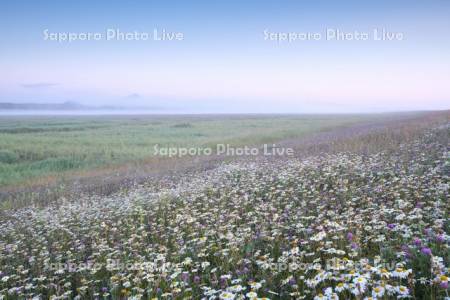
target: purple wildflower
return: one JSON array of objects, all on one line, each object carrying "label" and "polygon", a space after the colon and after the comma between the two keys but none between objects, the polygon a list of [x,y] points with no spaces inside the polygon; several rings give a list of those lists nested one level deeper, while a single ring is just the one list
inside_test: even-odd
[{"label": "purple wildflower", "polygon": [[221,278],[220,281],[220,285],[222,289],[225,289],[227,286],[227,282],[226,278]]},{"label": "purple wildflower", "polygon": [[428,247],[422,247],[421,249],[421,253],[422,253],[426,255],[431,256],[432,254],[432,252],[430,248]]},{"label": "purple wildflower", "polygon": [[195,284],[199,284],[201,279],[200,278],[197,274],[196,277],[195,275],[193,280]]},{"label": "purple wildflower", "polygon": [[189,274],[187,272],[183,272],[181,275],[181,278],[183,282],[187,283],[189,280]]},{"label": "purple wildflower", "polygon": [[404,244],[404,245],[401,246],[402,252],[404,253],[405,257],[410,258],[412,257],[412,254],[411,254],[409,246]]},{"label": "purple wildflower", "polygon": [[353,234],[350,232],[347,233],[347,238],[349,241],[353,240]]},{"label": "purple wildflower", "polygon": [[421,242],[422,243],[420,239],[416,237],[414,239],[414,244],[417,246],[421,246]]}]

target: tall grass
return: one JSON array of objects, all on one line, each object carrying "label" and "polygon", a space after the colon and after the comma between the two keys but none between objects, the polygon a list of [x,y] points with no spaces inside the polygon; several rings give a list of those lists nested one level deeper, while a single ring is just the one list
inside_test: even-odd
[{"label": "tall grass", "polygon": [[228,143],[234,145],[255,145],[266,142],[273,142],[287,138],[293,138],[334,127],[347,125],[369,119],[368,116],[211,116],[156,117],[151,116],[105,117],[48,117],[34,118],[20,117],[0,119],[0,186],[23,183],[39,177],[51,175],[63,175],[69,171],[90,170],[102,167],[116,166],[132,162],[140,163],[153,156],[153,147],[156,143],[163,147],[204,147],[222,143]]}]

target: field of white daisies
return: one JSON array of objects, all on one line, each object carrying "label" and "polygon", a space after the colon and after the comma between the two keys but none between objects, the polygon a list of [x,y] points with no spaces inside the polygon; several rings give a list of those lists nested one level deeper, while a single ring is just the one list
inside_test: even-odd
[{"label": "field of white daisies", "polygon": [[449,178],[450,170],[448,137],[449,125],[433,128],[391,151],[363,154],[349,152],[273,160],[258,158],[244,162],[225,163],[215,169],[188,176],[170,187],[144,186],[106,197],[92,196],[43,207],[31,207],[3,212],[0,221],[0,299],[392,299],[401,298],[424,299],[449,299]]}]

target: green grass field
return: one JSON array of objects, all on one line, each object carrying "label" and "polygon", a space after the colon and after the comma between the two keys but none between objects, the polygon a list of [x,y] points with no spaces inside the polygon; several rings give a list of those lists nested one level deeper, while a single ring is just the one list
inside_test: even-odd
[{"label": "green grass field", "polygon": [[0,117],[0,186],[17,185],[44,176],[53,175],[64,176],[72,171],[87,171],[103,167],[112,167],[127,163],[140,163],[152,157],[154,144],[158,144],[162,147],[206,147],[221,143],[227,143],[237,146],[249,145],[250,146],[303,136],[308,134],[341,126],[346,126],[376,117],[367,115],[275,116],[223,116],[214,116],[104,116],[12,117]]}]

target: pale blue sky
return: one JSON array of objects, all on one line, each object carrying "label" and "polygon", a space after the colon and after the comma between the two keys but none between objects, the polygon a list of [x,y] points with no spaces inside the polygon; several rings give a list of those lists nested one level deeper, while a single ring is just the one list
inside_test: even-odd
[{"label": "pale blue sky", "polygon": [[[378,1],[367,3],[359,1],[220,1],[106,1],[25,1],[0,2],[0,102],[58,102],[70,100],[88,104],[156,106],[183,112],[370,112],[401,110],[450,109],[450,1]],[[117,28],[124,32],[129,31],[153,32],[153,28],[174,32],[183,32],[183,41],[81,41],[67,42],[45,41],[43,31],[47,29],[51,32],[104,32],[109,28]],[[264,29],[273,32],[320,32],[324,36],[327,28],[350,32],[358,31],[373,34],[374,28],[403,33],[403,40],[385,41],[318,41],[277,42],[264,40]]]}]

